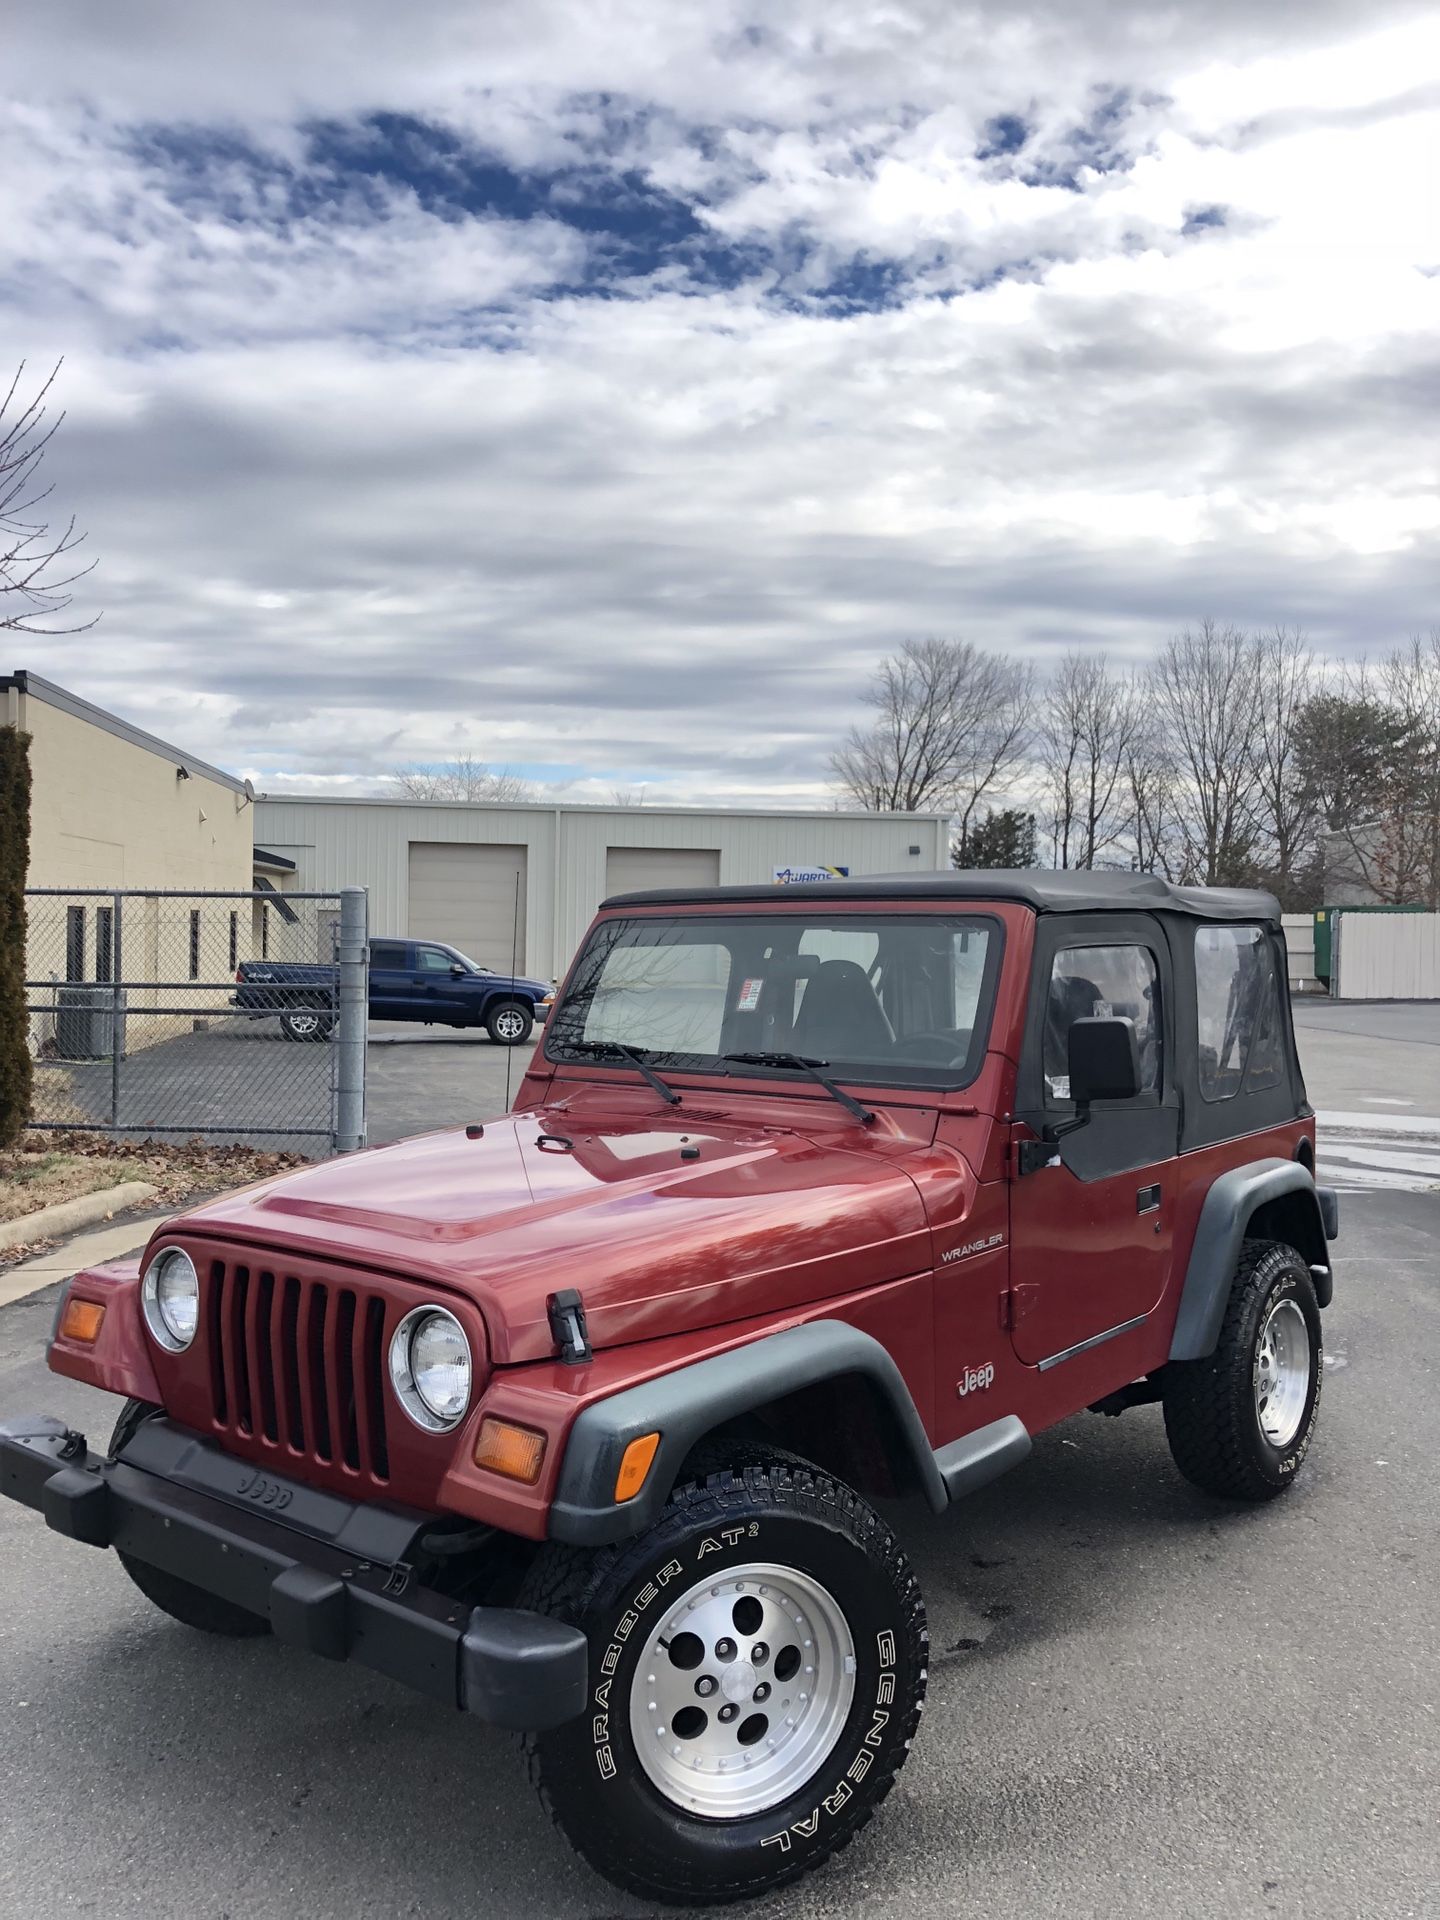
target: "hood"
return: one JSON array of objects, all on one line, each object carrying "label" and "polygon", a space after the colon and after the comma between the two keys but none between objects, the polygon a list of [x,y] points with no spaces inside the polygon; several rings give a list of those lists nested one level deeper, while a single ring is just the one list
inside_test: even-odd
[{"label": "hood", "polygon": [[400,1274],[470,1295],[485,1316],[493,1359],[501,1364],[553,1357],[547,1296],[573,1286],[582,1294],[592,1346],[602,1347],[704,1328],[859,1290],[929,1268],[929,1233],[919,1192],[903,1163],[921,1144],[898,1134],[884,1112],[869,1130],[812,1103],[786,1103],[802,1125],[750,1124],[705,1116],[690,1108],[656,1113],[637,1104],[634,1111],[582,1112],[574,1105],[532,1108],[486,1123],[481,1138],[452,1130],[324,1163],[212,1201],[177,1222],[176,1235],[206,1234]]}]

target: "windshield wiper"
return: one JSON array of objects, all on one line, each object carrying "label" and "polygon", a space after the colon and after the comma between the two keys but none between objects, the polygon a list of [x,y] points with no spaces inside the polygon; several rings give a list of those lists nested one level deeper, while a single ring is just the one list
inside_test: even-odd
[{"label": "windshield wiper", "polygon": [[681,1095],[666,1083],[648,1064],[639,1050],[624,1043],[609,1041],[582,1041],[567,1044],[569,1052],[594,1058],[619,1057],[635,1068],[669,1105],[680,1104]]},{"label": "windshield wiper", "polygon": [[786,1068],[805,1072],[840,1104],[865,1125],[873,1124],[876,1115],[833,1082],[823,1071],[830,1062],[783,1051],[728,1052],[721,1056],[724,1061],[738,1064]]}]

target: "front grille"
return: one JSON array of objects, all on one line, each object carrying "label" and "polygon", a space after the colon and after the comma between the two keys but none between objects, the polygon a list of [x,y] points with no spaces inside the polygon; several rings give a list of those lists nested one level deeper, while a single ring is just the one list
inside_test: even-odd
[{"label": "front grille", "polygon": [[383,1482],[389,1478],[384,1386],[385,1299],[363,1287],[298,1276],[274,1268],[210,1260],[206,1304],[211,1399],[215,1426],[250,1441],[264,1443]]}]

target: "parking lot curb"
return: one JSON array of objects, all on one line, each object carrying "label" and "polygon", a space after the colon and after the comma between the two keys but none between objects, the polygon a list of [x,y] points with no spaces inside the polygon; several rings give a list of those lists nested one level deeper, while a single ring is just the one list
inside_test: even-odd
[{"label": "parking lot curb", "polygon": [[[0,1307],[39,1290],[87,1265],[114,1259],[143,1245],[155,1227],[154,1213],[116,1222],[92,1232],[82,1232],[62,1246],[36,1255],[0,1275]],[[22,1229],[0,1240],[0,1249],[75,1233],[120,1212],[142,1207],[159,1192],[151,1183],[131,1182],[39,1211],[2,1227]]]},{"label": "parking lot curb", "polygon": [[0,1223],[0,1251],[35,1241],[47,1240],[85,1228],[121,1212],[143,1205],[156,1196],[158,1190],[151,1182],[125,1182],[48,1206],[18,1219]]}]

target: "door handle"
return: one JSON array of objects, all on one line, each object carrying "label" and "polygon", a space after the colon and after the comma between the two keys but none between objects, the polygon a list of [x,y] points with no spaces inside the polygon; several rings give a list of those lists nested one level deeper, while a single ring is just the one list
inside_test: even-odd
[{"label": "door handle", "polygon": [[1138,1215],[1159,1210],[1161,1203],[1161,1186],[1158,1182],[1137,1189],[1136,1209]]}]

